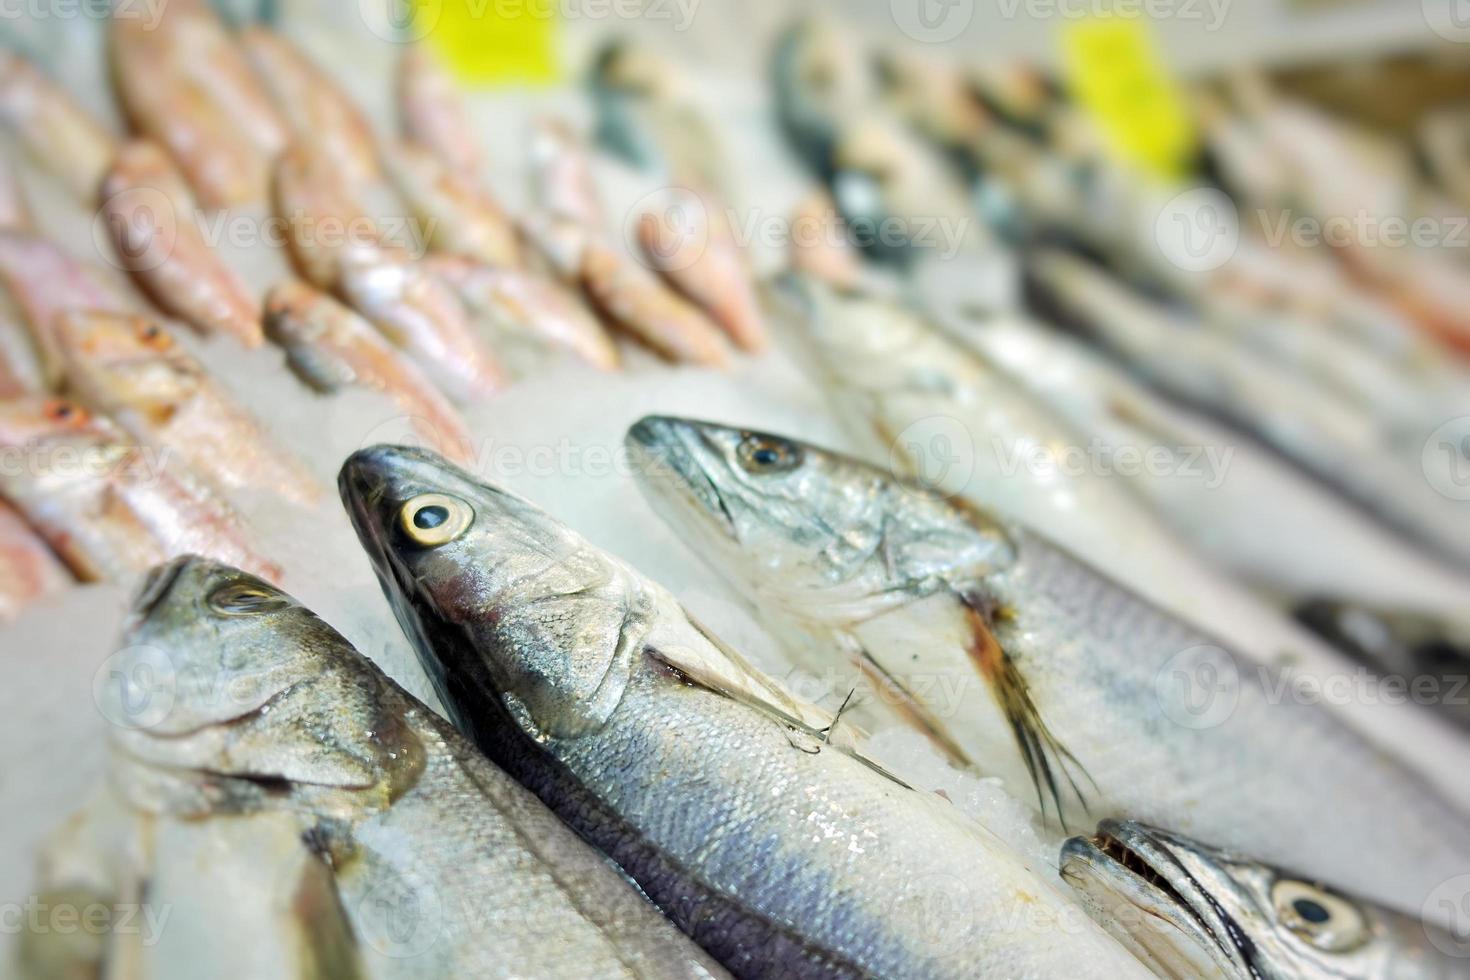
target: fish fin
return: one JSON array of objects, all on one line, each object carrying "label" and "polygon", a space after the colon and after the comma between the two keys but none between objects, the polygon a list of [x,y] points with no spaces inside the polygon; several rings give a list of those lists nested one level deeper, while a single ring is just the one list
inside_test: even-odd
[{"label": "fish fin", "polygon": [[298,942],[302,977],[324,980],[354,980],[365,975],[356,935],[344,909],[331,868],[321,856],[313,851],[305,857],[290,900],[290,914],[297,927],[295,934]]},{"label": "fish fin", "polygon": [[1010,726],[1037,793],[1043,818],[1050,800],[1062,829],[1067,830],[1062,790],[1064,785],[1070,788],[1084,812],[1088,813],[1087,799],[1073,774],[1074,769],[1097,791],[1097,785],[1076,756],[1052,734],[1030,694],[1028,683],[1000,642],[992,628],[999,614],[983,596],[962,591],[956,594],[964,606],[974,635],[970,653],[982,675],[986,679]]},{"label": "fish fin", "polygon": [[837,633],[837,640],[859,670],[877,690],[892,700],[887,700],[907,722],[930,740],[952,764],[967,768],[973,767],[973,763],[964,750],[945,729],[943,723],[899,680],[874,658],[855,636],[845,633]]}]

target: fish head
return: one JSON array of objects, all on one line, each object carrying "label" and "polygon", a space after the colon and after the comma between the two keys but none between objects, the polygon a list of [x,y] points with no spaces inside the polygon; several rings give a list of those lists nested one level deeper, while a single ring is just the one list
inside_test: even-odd
[{"label": "fish head", "polygon": [[682,418],[648,417],[632,426],[626,439],[640,487],[659,511],[699,551],[746,592],[797,605],[803,618],[844,617],[875,609],[895,595],[923,593],[947,582],[971,581],[1011,562],[1014,549],[1001,528],[937,495],[854,458],[775,434]]},{"label": "fish head", "polygon": [[[343,466],[338,482],[345,505],[395,612],[446,703],[455,704],[454,688],[478,684],[509,711],[516,724],[537,737],[569,738],[600,727],[620,701],[632,669],[632,657],[652,612],[628,570],[608,558],[576,534],[529,502],[476,478],[428,450],[379,445],[353,454]],[[484,719],[459,719],[473,731]]]},{"label": "fish head", "polygon": [[151,778],[126,779],[127,790],[145,808],[173,812],[253,809],[273,800],[316,792],[376,793],[384,806],[414,783],[423,765],[423,747],[385,697],[389,685],[337,632],[285,592],[242,570],[197,556],[184,556],[152,569],[137,592],[120,649],[109,664],[109,682],[99,688],[99,703],[114,726],[110,737],[119,765],[143,767]]},{"label": "fish head", "polygon": [[68,376],[98,405],[163,406],[178,404],[196,388],[200,375],[170,333],[156,321],[145,317],[93,311],[68,311],[57,317],[55,333],[68,364]]},{"label": "fish head", "polygon": [[0,402],[0,447],[11,451],[68,448],[78,450],[124,443],[126,439],[119,428],[105,416],[95,414],[76,402],[62,398],[46,396],[28,396]]},{"label": "fish head", "polygon": [[1274,867],[1224,852],[1176,834],[1133,822],[1103,821],[1095,836],[1071,838],[1062,848],[1061,873],[1096,918],[1147,963],[1160,969],[1162,975],[1222,975],[1243,980],[1305,976],[1387,976],[1390,964],[1406,948],[1416,948],[1415,959],[1435,952],[1425,944],[1424,926],[1400,914],[1374,906]]}]

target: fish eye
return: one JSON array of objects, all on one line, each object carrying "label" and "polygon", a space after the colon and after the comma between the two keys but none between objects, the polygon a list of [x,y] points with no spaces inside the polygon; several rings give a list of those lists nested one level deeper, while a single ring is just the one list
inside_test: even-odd
[{"label": "fish eye", "polygon": [[473,519],[473,512],[469,505],[460,499],[442,494],[431,493],[418,495],[405,503],[400,510],[399,528],[409,540],[422,547],[435,547],[454,541],[469,527]]},{"label": "fish eye", "polygon": [[145,345],[160,350],[165,350],[172,346],[172,338],[156,323],[145,320],[140,320],[137,325],[136,334],[138,340]]},{"label": "fish eye", "polygon": [[291,605],[291,601],[279,593],[247,583],[234,582],[225,584],[212,592],[207,600],[209,607],[219,614],[230,616],[242,616],[255,615],[285,608]]},{"label": "fish eye", "polygon": [[1283,878],[1272,887],[1272,900],[1278,921],[1291,932],[1314,948],[1327,952],[1339,953],[1353,950],[1365,943],[1370,935],[1368,923],[1357,906],[1344,898],[1309,883]]},{"label": "fish eye", "polygon": [[80,426],[85,424],[89,417],[85,410],[71,402],[58,399],[47,402],[43,409],[43,413],[48,420],[73,426]]},{"label": "fish eye", "polygon": [[740,444],[737,450],[737,456],[743,467],[749,472],[761,474],[788,472],[802,462],[802,450],[792,443],[767,436],[749,435]]}]

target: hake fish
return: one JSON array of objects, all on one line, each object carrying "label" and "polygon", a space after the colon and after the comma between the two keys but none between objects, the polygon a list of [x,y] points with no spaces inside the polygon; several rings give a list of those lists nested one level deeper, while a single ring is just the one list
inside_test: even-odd
[{"label": "hake fish", "polygon": [[444,455],[461,460],[470,452],[471,436],[459,412],[421,371],[399,351],[392,347],[371,324],[330,296],[300,281],[287,280],[274,287],[266,298],[264,323],[267,336],[286,351],[288,364],[295,375],[317,392],[329,394],[350,386],[361,386],[382,392],[411,417],[414,430]]},{"label": "hake fish", "polygon": [[893,703],[916,727],[1019,791],[1032,785],[1042,812],[1124,816],[1172,827],[1334,880],[1370,895],[1416,908],[1445,876],[1470,868],[1470,821],[1416,774],[1400,766],[1324,706],[1255,664],[1225,637],[1208,634],[1144,600],[1045,539],[868,464],[786,438],[708,423],[653,417],[636,424],[628,438],[651,502],[749,601],[810,669],[831,671],[848,661],[898,686],[907,697]]},{"label": "hake fish", "polygon": [[[153,828],[147,902],[174,901],[176,912],[156,945],[142,949],[139,977],[170,976],[171,958],[192,945],[210,967],[191,961],[190,976],[284,975],[245,971],[215,950],[234,948],[241,920],[268,927],[249,936],[251,947],[282,947],[298,961],[288,975],[372,980],[483,977],[723,978],[728,975],[661,916],[611,865],[427,707],[410,696],[328,625],[290,596],[240,570],[192,556],[155,568],[137,595],[117,671],[128,679],[163,662],[173,678],[174,699],[162,713],[139,714],[127,688],[108,688],[105,711],[112,720],[110,791]],[[178,849],[201,836],[196,864],[177,867]],[[225,890],[224,902],[189,884],[199,874]],[[213,869],[241,859],[254,866],[223,877]]]},{"label": "hake fish", "polygon": [[[474,479],[427,452],[384,446],[360,451],[347,461],[339,478],[344,502],[402,624],[459,726],[499,763],[622,867],[675,922],[739,977],[1141,977],[1145,971],[1101,931],[1077,920],[1060,894],[994,836],[964,820],[939,797],[915,791],[826,739],[834,720],[755,671],[688,618],[672,597],[525,501]],[[956,916],[936,921],[931,910],[950,899]]]},{"label": "hake fish", "polygon": [[1161,977],[1183,980],[1206,976],[1235,980],[1298,980],[1336,978],[1343,980],[1448,980],[1466,975],[1464,939],[1409,915],[1342,892],[1316,880],[1166,831],[1134,822],[1103,821],[1093,836],[1073,838],[1063,846],[1061,872],[1095,918]]},{"label": "hake fish", "polygon": [[154,565],[186,552],[210,555],[278,580],[281,569],[253,552],[237,513],[206,489],[182,461],[137,445],[116,423],[68,401],[41,396],[0,402],[0,451],[10,463],[0,470],[0,495],[11,503],[81,581],[127,581]]},{"label": "hake fish", "polygon": [[158,146],[146,141],[132,141],[120,148],[101,187],[101,212],[122,269],[128,270],[162,310],[183,320],[204,335],[227,334],[248,347],[258,346],[263,339],[258,302],[242,279],[219,256],[206,239],[197,221],[195,198],[178,170]]},{"label": "hake fish", "polygon": [[60,316],[56,330],[66,363],[67,390],[96,410],[119,422],[139,443],[172,453],[223,493],[250,490],[265,496],[280,496],[307,507],[320,498],[319,485],[303,464],[275,446],[256,419],[196,361],[162,325],[151,318],[101,312],[71,311]]}]

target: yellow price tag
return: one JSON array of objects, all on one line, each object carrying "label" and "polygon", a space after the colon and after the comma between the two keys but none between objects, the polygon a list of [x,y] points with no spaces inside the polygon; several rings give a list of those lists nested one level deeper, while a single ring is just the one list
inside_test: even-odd
[{"label": "yellow price tag", "polygon": [[1182,93],[1166,67],[1147,22],[1137,18],[1098,16],[1067,24],[1062,37],[1065,69],[1073,96],[1094,117],[1115,152],[1126,160],[1166,179],[1180,176],[1189,166],[1196,150],[1196,134]]},{"label": "yellow price tag", "polygon": [[414,0],[412,33],[430,41],[439,51],[451,71],[466,85],[491,85],[507,83],[551,84],[559,81],[558,40],[558,0]]}]

